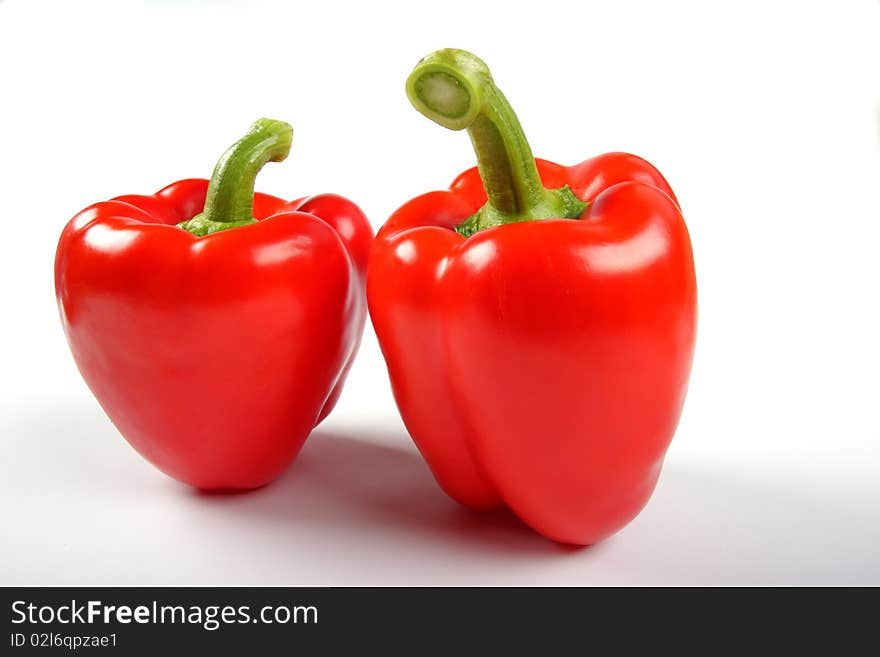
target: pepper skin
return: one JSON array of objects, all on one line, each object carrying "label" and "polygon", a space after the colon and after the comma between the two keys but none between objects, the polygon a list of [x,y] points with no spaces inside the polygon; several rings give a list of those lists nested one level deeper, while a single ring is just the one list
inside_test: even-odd
[{"label": "pepper skin", "polygon": [[363,283],[372,230],[360,208],[340,196],[325,194],[290,202],[253,191],[255,175],[267,161],[282,161],[289,152],[292,130],[286,123],[262,119],[220,159],[211,181],[192,179],[175,182],[153,195],[126,195],[86,208],[70,221],[60,237],[55,260],[55,287],[63,327],[78,368],[112,422],[137,451],[166,474],[200,489],[249,489],[271,482],[289,466],[314,426],[332,410],[357,349],[366,316]]},{"label": "pepper skin", "polygon": [[604,154],[571,167],[534,159],[517,120],[483,62],[465,51],[443,50],[422,59],[408,80],[407,89],[415,108],[439,124],[455,130],[468,129],[480,166],[461,174],[447,191],[433,191],[411,200],[394,213],[379,232],[371,250],[367,284],[368,304],[403,420],[441,487],[460,503],[480,510],[506,505],[528,525],[551,540],[578,545],[594,544],[620,529],[638,514],[654,489],[685,398],[696,334],[696,282],[689,236],[675,196],[660,173],[644,159],[621,153]]}]

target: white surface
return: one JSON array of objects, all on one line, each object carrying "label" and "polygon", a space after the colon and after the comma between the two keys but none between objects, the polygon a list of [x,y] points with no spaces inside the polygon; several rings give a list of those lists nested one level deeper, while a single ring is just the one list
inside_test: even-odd
[{"label": "white surface", "polygon": [[[0,424],[0,584],[247,584],[880,584],[880,303],[880,159],[878,153],[880,14],[876,3],[585,3],[506,3],[502,27],[486,28],[491,12],[479,3],[444,0],[447,11],[384,3],[107,3],[45,3],[8,0],[0,4],[1,117],[0,126],[0,282],[2,289]],[[257,188],[289,198],[333,189],[358,201],[377,227],[397,205],[420,192],[442,187],[473,161],[468,140],[430,123],[410,108],[403,91],[404,79],[418,57],[444,45],[473,49],[485,59],[518,112],[537,154],[568,164],[606,150],[629,150],[649,158],[666,174],[682,203],[695,247],[702,309],[691,392],[658,489],[645,511],[615,538],[587,550],[563,549],[529,532],[508,514],[482,515],[459,508],[438,489],[401,426],[371,326],[339,406],[280,482],[254,493],[231,496],[200,495],[152,470],[115,432],[77,374],[60,329],[51,288],[55,239],[68,218],[85,205],[123,193],[148,193],[178,178],[208,175],[218,154],[259,115],[288,119],[296,130],[290,160],[265,168]]]}]

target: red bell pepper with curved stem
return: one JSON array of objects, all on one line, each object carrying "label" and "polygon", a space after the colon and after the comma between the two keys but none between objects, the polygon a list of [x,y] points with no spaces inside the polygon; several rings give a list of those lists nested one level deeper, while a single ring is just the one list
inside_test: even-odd
[{"label": "red bell pepper with curved stem", "polygon": [[283,160],[289,152],[293,129],[286,123],[262,119],[220,159],[211,180],[192,179],[175,182],[153,195],[129,195],[93,205],[76,215],[64,229],[57,248],[55,267],[56,292],[63,326],[78,368],[113,423],[137,451],[168,475],[201,489],[254,488],[274,480],[290,463],[315,425],[332,410],[357,349],[366,316],[363,285],[372,231],[359,207],[338,195],[324,194],[290,202],[254,191],[254,178],[266,162]]},{"label": "red bell pepper with curved stem", "polygon": [[407,81],[407,93],[415,107],[433,121],[453,130],[468,129],[480,166],[457,177],[450,190],[420,195],[397,210],[380,230],[371,251],[367,285],[368,303],[403,420],[442,488],[460,503],[483,510],[505,504],[537,532],[560,542],[584,545],[599,541],[626,525],[646,503],[656,482],[684,402],[694,346],[696,325],[696,286],[690,240],[674,194],[660,173],[644,159],[621,153],[601,155],[569,168],[534,158],[515,115],[482,61],[465,51],[443,49],[421,60]]}]

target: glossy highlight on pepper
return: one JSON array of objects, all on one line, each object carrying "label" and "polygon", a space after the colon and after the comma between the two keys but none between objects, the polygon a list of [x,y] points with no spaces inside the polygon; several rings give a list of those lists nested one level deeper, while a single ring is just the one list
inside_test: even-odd
[{"label": "glossy highlight on pepper", "polygon": [[312,429],[333,409],[359,345],[366,314],[363,285],[372,231],[362,211],[351,201],[330,193],[288,201],[254,191],[254,179],[264,163],[284,160],[290,149],[292,130],[285,122],[261,119],[223,155],[211,179],[182,179],[151,195],[126,195],[87,207],[69,222],[61,235],[55,258],[56,296],[64,330],[79,370],[114,425],[138,452],[169,476],[201,489],[250,489],[270,482],[288,467]]},{"label": "glossy highlight on pepper", "polygon": [[405,203],[381,228],[371,249],[367,285],[368,304],[403,421],[441,487],[461,504],[481,510],[507,505],[529,526],[552,540],[579,545],[594,544],[625,526],[648,503],[685,400],[696,334],[696,283],[690,239],[675,196],[663,176],[648,161],[626,153],[608,153],[569,167],[534,158],[518,120],[482,60],[464,50],[439,50],[420,61],[407,81],[407,94],[416,109],[443,127],[468,131],[479,165],[457,176],[449,190],[430,192]]}]

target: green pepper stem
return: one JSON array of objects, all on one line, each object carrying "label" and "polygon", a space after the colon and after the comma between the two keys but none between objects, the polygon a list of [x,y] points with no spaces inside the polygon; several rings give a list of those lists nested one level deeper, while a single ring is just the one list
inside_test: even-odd
[{"label": "green pepper stem", "polygon": [[451,130],[467,129],[477,158],[479,171],[488,199],[488,203],[456,230],[467,235],[494,225],[554,217],[578,218],[586,207],[567,187],[557,190],[546,189],[542,184],[531,149],[516,115],[506,98],[496,86],[487,65],[473,54],[463,50],[445,49],[434,52],[421,60],[410,75],[406,85],[407,95],[416,109],[433,121]]},{"label": "green pepper stem", "polygon": [[253,215],[254,182],[258,173],[266,163],[283,161],[290,152],[293,131],[290,125],[282,121],[262,118],[254,122],[246,135],[226,150],[216,165],[209,184],[203,212],[189,220],[181,223],[180,227],[197,235],[203,235],[230,228],[255,222]]}]

